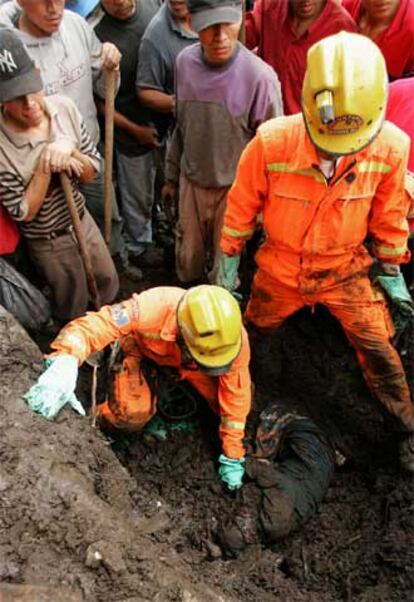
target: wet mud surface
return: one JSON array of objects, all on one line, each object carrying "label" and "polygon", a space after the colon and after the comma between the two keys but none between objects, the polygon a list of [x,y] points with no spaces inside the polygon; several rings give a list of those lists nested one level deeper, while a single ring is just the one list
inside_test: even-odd
[{"label": "wet mud surface", "polygon": [[[306,409],[315,420],[329,431],[346,460],[337,470],[319,512],[300,529],[278,544],[254,543],[236,558],[225,558],[216,537],[222,525],[237,512],[241,496],[224,493],[215,475],[219,450],[215,417],[201,406],[191,432],[174,431],[164,442],[145,435],[107,437],[66,408],[52,424],[32,414],[19,397],[37,377],[42,362],[39,350],[9,316],[0,312],[0,602],[136,602],[149,600],[195,602],[307,601],[412,601],[414,589],[414,567],[413,480],[398,472],[396,435],[392,424],[368,393],[353,354],[337,323],[319,308],[313,316],[305,310],[288,321],[255,359],[256,396],[249,429],[253,433],[259,409],[277,397]],[[83,370],[81,397],[84,402],[88,394],[89,368]],[[409,344],[401,341],[403,356],[412,381]]]}]

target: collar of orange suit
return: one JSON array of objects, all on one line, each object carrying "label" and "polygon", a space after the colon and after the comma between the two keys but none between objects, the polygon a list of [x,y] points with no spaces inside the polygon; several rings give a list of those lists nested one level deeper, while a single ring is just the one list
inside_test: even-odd
[{"label": "collar of orange suit", "polygon": [[[311,167],[314,165],[319,165],[321,159],[316,149],[306,131],[305,125],[304,126],[300,138],[297,150],[294,157],[289,162],[289,167],[291,171],[294,171]],[[341,171],[345,171],[348,166],[357,159],[359,160],[364,157],[367,149],[371,146],[369,144],[366,148],[351,155],[344,155],[341,164]]]}]

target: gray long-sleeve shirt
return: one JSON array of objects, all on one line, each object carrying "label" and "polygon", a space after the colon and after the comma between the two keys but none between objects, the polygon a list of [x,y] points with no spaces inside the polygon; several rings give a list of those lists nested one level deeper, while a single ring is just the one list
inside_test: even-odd
[{"label": "gray long-sleeve shirt", "polygon": [[46,37],[36,37],[22,31],[17,28],[20,10],[12,1],[0,7],[0,26],[4,26],[14,28],[41,72],[46,96],[61,94],[70,97],[78,108],[84,120],[85,124],[94,144],[98,142],[100,138],[96,107],[93,96],[94,91],[100,97],[105,97],[104,74],[101,59],[102,45],[93,30],[83,18],[73,12],[65,10],[58,32]]}]

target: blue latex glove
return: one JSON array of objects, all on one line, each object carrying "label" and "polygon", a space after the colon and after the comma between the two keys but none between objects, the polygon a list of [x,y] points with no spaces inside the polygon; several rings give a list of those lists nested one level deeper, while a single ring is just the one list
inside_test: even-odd
[{"label": "blue latex glove", "polygon": [[240,262],[240,253],[230,257],[224,254],[222,254],[219,261],[217,281],[217,284],[232,293],[236,289],[238,285],[238,270]]},{"label": "blue latex glove", "polygon": [[221,481],[224,483],[228,490],[232,491],[241,488],[243,483],[243,476],[245,472],[244,464],[245,462],[245,458],[235,459],[229,458],[222,453],[219,458],[219,465],[218,473]]},{"label": "blue latex glove", "polygon": [[81,404],[77,399],[74,392],[78,374],[78,360],[74,356],[67,354],[63,354],[46,360],[45,364],[46,370],[39,378],[37,382],[23,397],[34,411],[41,414],[45,418],[52,421],[67,402],[81,415],[85,417],[85,411]]}]

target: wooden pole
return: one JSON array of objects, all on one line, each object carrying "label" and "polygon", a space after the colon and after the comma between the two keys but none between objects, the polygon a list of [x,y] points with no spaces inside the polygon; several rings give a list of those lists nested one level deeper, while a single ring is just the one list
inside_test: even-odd
[{"label": "wooden pole", "polygon": [[[71,217],[74,230],[77,240],[81,257],[87,278],[88,288],[96,310],[99,310],[101,306],[100,298],[89,254],[81,227],[81,222],[79,216],[73,197],[72,187],[70,180],[63,171],[60,175],[61,183]],[[90,364],[93,368],[92,393],[92,406],[91,410],[92,422],[92,427],[96,427],[97,410],[96,405],[97,373],[99,365],[99,361],[96,357]]]},{"label": "wooden pole", "polygon": [[114,120],[114,110],[116,75],[116,70],[106,70],[105,77],[105,161],[104,184],[104,240],[109,247],[111,236],[112,208],[113,200],[113,188],[112,181],[113,159]]},{"label": "wooden pole", "polygon": [[245,45],[246,37],[246,29],[245,25],[246,17],[246,0],[242,0],[242,22],[241,27],[239,33],[238,40],[244,45]]},{"label": "wooden pole", "polygon": [[81,257],[84,267],[87,279],[88,287],[91,297],[96,309],[99,310],[101,305],[99,294],[89,254],[81,227],[81,223],[73,197],[71,182],[65,172],[60,173],[60,178],[62,187],[71,217],[74,230],[77,240]]}]

